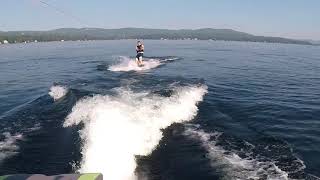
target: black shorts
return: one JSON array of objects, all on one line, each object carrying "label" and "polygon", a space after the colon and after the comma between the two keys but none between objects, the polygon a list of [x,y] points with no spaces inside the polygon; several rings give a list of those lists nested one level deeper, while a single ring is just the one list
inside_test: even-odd
[{"label": "black shorts", "polygon": [[138,58],[142,57],[141,58],[143,57],[143,53],[137,53],[136,58],[140,59]]}]

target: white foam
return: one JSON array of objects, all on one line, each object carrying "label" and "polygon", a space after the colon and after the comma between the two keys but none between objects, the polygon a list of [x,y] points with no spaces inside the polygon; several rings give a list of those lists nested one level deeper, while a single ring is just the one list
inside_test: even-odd
[{"label": "white foam", "polygon": [[105,95],[97,95],[93,97],[88,97],[78,101],[64,123],[64,126],[70,126],[84,122],[84,129],[79,133],[84,142],[82,149],[83,158],[81,164],[80,172],[103,172],[104,178],[112,180],[136,179],[134,173],[136,166],[135,155],[147,155],[151,153],[158,144],[162,136],[162,129],[167,127],[173,123],[177,123],[192,120],[198,110],[197,103],[201,101],[204,95],[207,91],[207,86],[202,86],[198,87],[192,86],[188,87],[176,87],[171,97],[164,97],[152,94],[149,92],[135,93],[127,89],[117,89],[117,95],[113,96]]},{"label": "white foam", "polygon": [[41,129],[41,124],[40,123],[36,123],[36,125],[35,123],[33,127],[29,128],[23,132],[30,132],[35,131]]},{"label": "white foam", "polygon": [[22,134],[19,134],[11,135],[11,133],[7,132],[2,133],[3,137],[4,135],[4,140],[2,141],[0,141],[0,161],[4,160],[4,159],[17,153],[17,150],[20,148],[16,145],[16,141],[21,139],[23,138]]},{"label": "white foam", "polygon": [[260,162],[253,158],[242,158],[234,152],[223,149],[222,147],[216,144],[216,140],[222,133],[207,133],[200,129],[194,128],[191,126],[186,128],[185,135],[187,136],[199,140],[204,148],[208,151],[208,156],[212,162],[212,167],[219,170],[224,173],[224,179],[260,179],[265,177],[269,180],[288,180],[288,173],[282,170],[277,166],[276,166],[275,162]]},{"label": "white foam", "polygon": [[167,62],[174,61],[180,59],[177,57],[170,57],[172,58],[167,58],[160,62]]},{"label": "white foam", "polygon": [[63,97],[67,94],[68,90],[68,88],[64,86],[56,85],[54,87],[53,85],[50,89],[50,92],[48,93],[55,101]]},{"label": "white foam", "polygon": [[131,59],[127,57],[122,56],[121,58],[120,56],[119,62],[118,64],[112,65],[108,68],[108,70],[113,71],[144,71],[152,69],[157,67],[163,63],[159,62],[161,61],[156,59],[152,59],[144,60],[143,62],[144,66],[140,67],[139,67],[135,61],[135,59]]}]

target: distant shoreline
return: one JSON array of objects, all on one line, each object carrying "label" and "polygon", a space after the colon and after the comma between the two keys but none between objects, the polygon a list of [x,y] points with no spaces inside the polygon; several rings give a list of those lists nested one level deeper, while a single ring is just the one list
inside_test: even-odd
[{"label": "distant shoreline", "polygon": [[[140,39],[138,40],[149,41],[196,41],[219,42],[228,42],[233,43],[231,42],[248,43],[257,43],[272,44],[287,45],[293,45],[310,46],[320,46],[320,44],[302,44],[288,43],[270,42],[261,42],[245,41],[241,41],[223,40],[194,40],[172,39],[160,40],[162,39]],[[47,41],[29,42],[25,42],[27,43],[21,42],[4,44],[0,44],[0,48],[3,47],[8,47],[8,45],[17,45],[32,44],[51,43],[55,43],[74,42],[79,42],[106,41],[135,41],[139,39],[109,39],[107,40],[76,40],[52,41]]]},{"label": "distant shoreline", "polygon": [[274,43],[293,44],[314,45],[313,43],[303,40],[299,40],[277,37],[257,36],[242,32],[237,31],[230,29],[214,29],[208,28],[192,30],[188,29],[177,30],[161,29],[128,28],[114,29],[88,28],[64,28],[60,29],[45,31],[10,31],[6,32],[0,31],[0,43],[24,43],[37,42],[60,41],[75,41],[98,40],[110,40],[133,39],[167,40],[210,40],[215,41],[219,40],[226,41],[233,41],[256,42]]}]

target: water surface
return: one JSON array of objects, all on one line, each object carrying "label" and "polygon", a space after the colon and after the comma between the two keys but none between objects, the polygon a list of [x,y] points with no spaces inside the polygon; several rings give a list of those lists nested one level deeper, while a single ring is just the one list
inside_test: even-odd
[{"label": "water surface", "polygon": [[131,179],[135,177],[153,179],[303,179],[320,177],[320,57],[320,47],[314,46],[235,42],[191,41],[145,41],[147,59],[145,68],[138,68],[133,62],[135,41],[115,41],[59,42],[6,45],[0,47],[0,174],[19,173],[33,173],[56,174],[76,172],[102,172],[107,179]]}]

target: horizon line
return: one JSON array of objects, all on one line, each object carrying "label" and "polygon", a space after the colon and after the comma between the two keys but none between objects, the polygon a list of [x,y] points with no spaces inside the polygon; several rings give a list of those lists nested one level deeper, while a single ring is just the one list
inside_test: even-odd
[{"label": "horizon line", "polygon": [[200,30],[205,29],[224,30],[230,30],[239,32],[244,33],[255,36],[268,37],[283,38],[288,39],[310,41],[320,41],[320,39],[316,39],[300,38],[285,37],[281,36],[257,35],[254,33],[248,33],[240,30],[228,28],[217,28],[209,27],[193,28],[195,29],[189,28],[171,28],[173,29],[165,28],[154,28],[136,27],[126,27],[112,28],[94,27],[61,27],[59,28],[46,29],[34,30],[0,30],[0,32],[18,32],[27,31],[31,32],[48,31],[52,31],[62,29],[103,29],[108,30],[127,29],[140,29],[159,30]]}]

